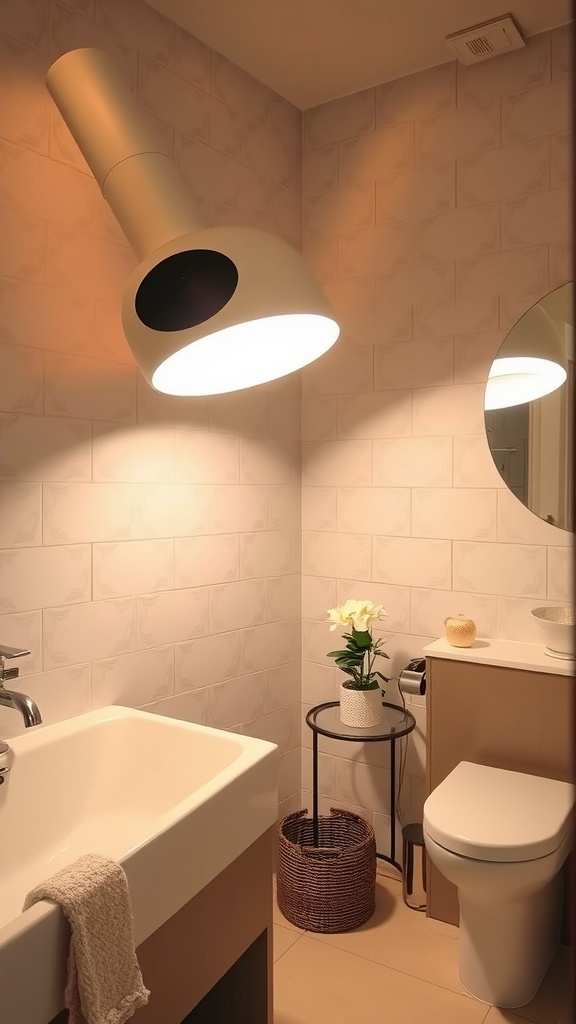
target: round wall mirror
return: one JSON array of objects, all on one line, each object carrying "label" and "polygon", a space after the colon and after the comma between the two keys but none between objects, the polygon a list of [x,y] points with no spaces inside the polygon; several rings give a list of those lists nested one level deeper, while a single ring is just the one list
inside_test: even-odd
[{"label": "round wall mirror", "polygon": [[551,292],[528,310],[513,327],[505,339],[491,368],[485,394],[485,424],[489,446],[497,469],[508,487],[524,505],[542,519],[560,528],[573,531],[573,472],[574,454],[572,429],[575,392],[573,285],[568,283]]}]

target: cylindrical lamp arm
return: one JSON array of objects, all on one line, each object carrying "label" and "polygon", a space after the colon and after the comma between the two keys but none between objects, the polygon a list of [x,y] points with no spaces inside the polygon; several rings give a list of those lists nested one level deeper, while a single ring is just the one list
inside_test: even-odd
[{"label": "cylindrical lamp arm", "polygon": [[200,229],[187,187],[173,161],[161,151],[146,127],[139,108],[114,64],[105,51],[94,48],[83,48],[66,53],[53,64],[47,75],[47,87],[121,226],[137,254],[142,258],[163,244],[183,234]]}]

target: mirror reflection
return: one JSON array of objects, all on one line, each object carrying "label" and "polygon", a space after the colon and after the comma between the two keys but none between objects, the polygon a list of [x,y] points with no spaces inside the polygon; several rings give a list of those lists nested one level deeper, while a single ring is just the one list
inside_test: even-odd
[{"label": "mirror reflection", "polygon": [[491,368],[485,394],[485,420],[488,442],[496,467],[508,487],[524,505],[541,518],[562,529],[574,530],[572,497],[574,452],[571,426],[575,391],[573,313],[573,284],[569,283],[554,290],[529,309],[508,334]]}]

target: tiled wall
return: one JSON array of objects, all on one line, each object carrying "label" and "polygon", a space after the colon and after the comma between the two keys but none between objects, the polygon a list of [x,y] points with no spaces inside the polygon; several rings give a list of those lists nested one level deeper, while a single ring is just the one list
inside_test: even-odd
[{"label": "tiled wall", "polygon": [[[135,258],[47,93],[43,80],[50,63],[68,49],[95,44],[114,51],[161,146],[176,158],[192,190],[201,220],[211,224],[250,224],[276,232],[299,247],[301,228],[300,156],[302,115],[289,104],[164,19],[140,0],[19,0],[0,7],[0,643],[30,647],[33,655],[22,664],[22,687],[36,699],[47,722],[111,702],[153,707],[191,720],[241,730],[276,741],[281,748],[280,797],[286,801],[300,789],[300,383],[297,376],[267,388],[211,399],[171,399],[151,391],[137,372],[119,323],[120,295]],[[16,712],[0,709],[0,735],[11,736],[22,728]]]},{"label": "tiled wall", "polygon": [[[569,535],[533,517],[507,492],[488,453],[483,424],[483,388],[489,366],[508,329],[533,302],[570,278],[568,180],[570,67],[567,29],[532,37],[524,50],[467,68],[452,62],[305,112],[303,168],[304,252],[332,300],[344,330],[336,349],[303,372],[303,705],[335,698],[338,681],[325,652],[338,645],[324,622],[325,609],[350,597],[370,597],[387,608],[386,636],[394,675],[432,639],[443,634],[443,617],[462,613],[475,619],[481,635],[533,640],[527,611],[536,604],[569,600]],[[326,807],[332,800],[362,809],[374,821],[381,846],[388,830],[388,751],[385,744],[357,745],[325,742],[320,778]],[[410,702],[418,724],[410,739],[403,790],[404,819],[421,814],[425,751],[425,708],[421,697]],[[310,790],[310,736],[304,726],[304,787]],[[398,701],[398,690],[390,683],[386,699]]]}]

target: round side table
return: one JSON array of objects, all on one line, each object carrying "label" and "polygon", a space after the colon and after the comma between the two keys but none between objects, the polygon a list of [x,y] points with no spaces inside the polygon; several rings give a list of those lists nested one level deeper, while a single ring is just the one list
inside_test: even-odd
[{"label": "round side table", "polygon": [[401,872],[403,867],[396,861],[396,742],[410,733],[415,728],[416,722],[414,717],[409,711],[398,705],[383,702],[385,713],[384,720],[377,726],[362,729],[349,727],[340,721],[338,700],[315,705],[306,715],[306,721],[313,734],[313,824],[314,844],[318,846],[318,736],[322,735],[336,740],[362,742],[391,742],[390,763],[390,804],[391,830],[389,855],[377,853],[379,858],[391,864]]}]

